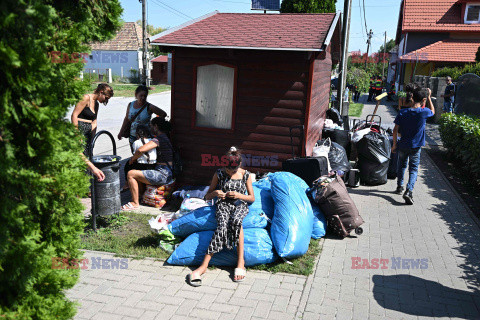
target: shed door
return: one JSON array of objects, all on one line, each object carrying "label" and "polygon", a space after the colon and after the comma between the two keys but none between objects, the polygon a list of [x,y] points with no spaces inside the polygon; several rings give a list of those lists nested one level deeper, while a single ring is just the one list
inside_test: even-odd
[{"label": "shed door", "polygon": [[196,118],[195,125],[199,127],[226,129],[232,129],[232,120],[233,108],[234,90],[235,68],[214,64],[197,67],[196,103]]}]

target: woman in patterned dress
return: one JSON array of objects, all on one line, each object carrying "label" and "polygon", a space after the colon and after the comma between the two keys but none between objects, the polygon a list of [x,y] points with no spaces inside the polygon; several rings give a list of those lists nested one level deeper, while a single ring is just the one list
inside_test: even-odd
[{"label": "woman in patterned dress", "polygon": [[236,147],[232,147],[222,159],[225,168],[217,170],[213,178],[205,199],[210,200],[214,198],[218,198],[216,205],[216,212],[217,228],[214,233],[201,266],[188,275],[188,281],[191,286],[201,286],[201,277],[206,271],[213,254],[225,249],[231,250],[237,248],[238,259],[234,274],[234,281],[239,282],[244,281],[246,273],[244,263],[244,236],[242,224],[244,218],[248,213],[248,204],[255,201],[252,184],[252,179],[249,172],[241,168],[241,153]]}]

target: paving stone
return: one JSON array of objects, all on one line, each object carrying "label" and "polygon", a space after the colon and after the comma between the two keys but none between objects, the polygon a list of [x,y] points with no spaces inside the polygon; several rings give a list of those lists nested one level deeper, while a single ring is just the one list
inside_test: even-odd
[{"label": "paving stone", "polygon": [[272,308],[272,303],[267,301],[259,301],[257,305],[253,314],[253,316],[260,318],[267,318]]},{"label": "paving stone", "polygon": [[164,306],[159,312],[155,319],[158,320],[162,320],[169,319],[174,315],[178,308],[178,306],[170,305],[164,305]]},{"label": "paving stone", "polygon": [[198,319],[209,319],[214,320],[219,319],[219,318],[221,314],[220,312],[213,311],[202,309],[195,308],[190,314],[190,317]]}]

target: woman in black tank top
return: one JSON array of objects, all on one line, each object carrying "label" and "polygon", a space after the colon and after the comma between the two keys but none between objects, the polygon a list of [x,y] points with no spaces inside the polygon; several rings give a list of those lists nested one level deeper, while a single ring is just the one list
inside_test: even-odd
[{"label": "woman in black tank top", "polygon": [[89,150],[92,139],[96,132],[97,124],[97,116],[99,108],[99,103],[106,105],[111,97],[113,97],[113,91],[112,87],[104,83],[100,83],[97,87],[93,94],[86,94],[83,98],[75,107],[71,116],[71,121],[83,134],[85,138],[84,143],[84,152],[85,156],[89,157]]}]

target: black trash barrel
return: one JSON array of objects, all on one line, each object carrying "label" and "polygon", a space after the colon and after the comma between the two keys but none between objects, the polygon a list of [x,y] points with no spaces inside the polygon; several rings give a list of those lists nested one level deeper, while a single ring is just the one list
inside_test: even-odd
[{"label": "black trash barrel", "polygon": [[101,155],[92,157],[92,163],[105,174],[105,178],[103,181],[93,180],[94,187],[94,197],[91,199],[95,201],[95,206],[96,214],[103,216],[115,214],[120,212],[121,203],[120,190],[120,177],[119,173],[121,157],[114,155]]},{"label": "black trash barrel", "polygon": [[[93,179],[92,186],[92,215],[94,219],[94,229],[96,215],[106,216],[119,213],[121,208],[120,183],[120,163],[121,157],[116,154],[116,146],[115,141],[110,132],[104,130],[97,133],[93,139],[90,148],[90,161],[105,174],[105,178],[103,181],[99,181],[95,178]],[[113,155],[101,155],[93,156],[93,151],[96,139],[103,134],[107,134],[111,139],[113,146]]]}]

